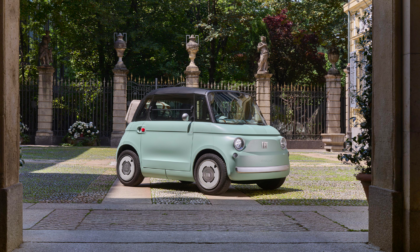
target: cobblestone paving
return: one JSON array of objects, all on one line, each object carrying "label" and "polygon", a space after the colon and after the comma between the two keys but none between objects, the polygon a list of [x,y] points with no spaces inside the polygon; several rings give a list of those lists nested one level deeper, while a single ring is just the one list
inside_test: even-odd
[{"label": "cobblestone paving", "polygon": [[336,232],[342,232],[347,231],[347,229],[328,219],[314,212],[286,212],[285,214],[289,216],[294,219],[302,225],[302,226],[311,231]]},{"label": "cobblestone paving", "polygon": [[172,180],[157,178],[150,178],[151,188],[152,204],[177,204],[206,205],[211,205],[210,201],[199,191],[195,184],[183,184],[176,180]]},{"label": "cobblestone paving", "polygon": [[296,221],[286,216],[281,212],[270,211],[248,212],[240,213],[232,211],[130,211],[116,211],[98,210],[91,212],[77,229],[80,230],[139,230],[170,231],[174,230],[185,231],[245,231],[249,232],[266,231],[283,231],[287,232],[302,231],[306,231]]},{"label": "cobblestone paving", "polygon": [[99,230],[122,231],[228,231],[251,232],[277,231],[282,232],[320,231],[324,232],[346,232],[348,229],[315,212],[295,212],[263,211],[223,211],[219,210],[215,211],[148,211],[104,210],[55,210],[32,228],[34,230]]},{"label": "cobblestone paving", "polygon": [[34,230],[73,230],[77,228],[85,217],[90,211],[88,210],[56,210],[43,219],[32,228]]}]

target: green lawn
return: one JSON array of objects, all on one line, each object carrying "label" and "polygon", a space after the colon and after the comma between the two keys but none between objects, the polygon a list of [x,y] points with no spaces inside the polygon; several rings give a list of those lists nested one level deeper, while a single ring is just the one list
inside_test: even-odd
[{"label": "green lawn", "polygon": [[96,147],[59,147],[37,148],[30,147],[32,148],[22,147],[23,159],[44,159],[57,160],[80,159],[86,159],[90,160],[97,159],[115,159],[116,152],[116,148]]},{"label": "green lawn", "polygon": [[[291,165],[291,169],[290,173],[282,187],[276,190],[262,190],[256,184],[248,185],[243,185],[235,184],[234,187],[264,205],[328,205],[359,206],[367,206],[367,201],[362,186],[354,177],[354,166],[337,164],[331,160],[325,160],[325,162],[320,162],[321,158],[315,158],[294,154],[290,155]],[[306,163],[301,161],[308,161]]]},{"label": "green lawn", "polygon": [[70,165],[31,163],[26,163],[20,170],[20,181],[23,185],[24,190],[23,195],[23,201],[27,203],[45,202],[68,203],[77,203],[81,202],[88,203],[100,203],[103,199],[116,178],[115,168],[111,167],[92,167],[80,165]]},{"label": "green lawn", "polygon": [[333,163],[340,163],[340,161],[338,160],[335,161],[333,160],[322,158],[309,157],[307,156],[296,154],[290,154],[289,159],[290,161],[307,162],[316,162]]}]

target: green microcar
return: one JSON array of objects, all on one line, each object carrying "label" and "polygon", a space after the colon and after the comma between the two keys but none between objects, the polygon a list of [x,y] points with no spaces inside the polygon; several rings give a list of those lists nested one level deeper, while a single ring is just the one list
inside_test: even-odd
[{"label": "green microcar", "polygon": [[173,179],[186,183],[195,182],[199,189],[206,194],[220,194],[225,192],[229,187],[231,183],[255,183],[263,189],[275,189],[281,187],[290,171],[289,156],[286,141],[275,128],[267,125],[257,105],[251,96],[242,92],[228,91],[220,91],[181,87],[157,89],[151,92],[142,100],[135,113],[131,123],[127,127],[118,147],[116,168],[119,180],[126,186],[136,186],[142,182],[145,177],[152,177]]}]

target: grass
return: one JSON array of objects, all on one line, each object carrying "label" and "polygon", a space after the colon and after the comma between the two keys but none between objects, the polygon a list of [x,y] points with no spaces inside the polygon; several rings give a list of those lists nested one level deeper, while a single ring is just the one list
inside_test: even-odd
[{"label": "grass", "polygon": [[116,152],[116,148],[94,147],[63,147],[33,148],[28,148],[26,147],[22,149],[23,157],[25,159],[36,159],[63,160],[74,159],[78,160],[83,159],[91,160],[98,159],[115,159]]},{"label": "grass", "polygon": [[338,161],[329,160],[331,159],[319,158],[311,157],[303,155],[295,154],[290,154],[289,159],[291,161],[308,162],[315,162],[332,163],[341,163],[337,160]]},{"label": "grass", "polygon": [[[256,184],[246,185],[234,184],[234,187],[258,202],[263,205],[313,205],[336,206],[367,206],[366,198],[361,183],[354,178],[354,166],[342,165],[321,166],[318,158],[314,158],[300,155],[291,155],[291,171],[285,182],[281,188],[274,190],[262,190]],[[313,161],[306,163],[302,162],[302,160]],[[330,162],[335,161],[326,160]]]},{"label": "grass", "polygon": [[99,203],[103,199],[116,178],[115,169],[112,167],[92,167],[80,165],[65,165],[56,164],[56,165],[37,163],[27,163],[20,169],[20,181],[23,185],[23,202],[28,203],[46,202],[67,203],[77,203],[81,202],[88,203]]}]

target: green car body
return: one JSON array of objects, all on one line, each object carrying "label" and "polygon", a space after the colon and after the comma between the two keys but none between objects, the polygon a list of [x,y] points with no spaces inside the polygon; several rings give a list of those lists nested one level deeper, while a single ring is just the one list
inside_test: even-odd
[{"label": "green car body", "polygon": [[[226,166],[227,177],[233,182],[247,182],[251,183],[261,180],[269,180],[285,178],[290,173],[289,153],[286,147],[281,144],[283,138],[275,128],[267,125],[261,125],[217,123],[213,117],[211,121],[197,121],[193,119],[185,121],[157,121],[151,120],[149,115],[149,119],[132,121],[127,127],[118,147],[117,158],[126,150],[131,150],[138,156],[142,177],[154,177],[193,182],[195,181],[194,173],[197,160],[204,154],[210,153],[221,157]],[[184,88],[178,88],[176,96],[185,93],[190,96],[197,94],[204,95],[206,99],[203,106],[210,108],[208,94],[217,91],[213,91]],[[147,102],[154,101],[154,97],[158,97],[160,92],[155,91],[144,98],[138,108],[135,117],[144,110]],[[234,140],[240,137],[245,143],[243,150],[237,150],[234,146]],[[170,94],[170,90],[175,88],[169,88],[162,91],[166,97]],[[190,115],[196,115],[198,108],[191,108]],[[228,118],[220,120],[226,122]],[[119,165],[117,161],[117,170]]]}]

